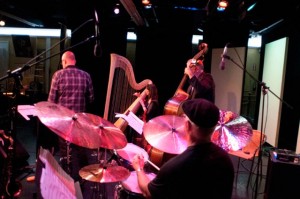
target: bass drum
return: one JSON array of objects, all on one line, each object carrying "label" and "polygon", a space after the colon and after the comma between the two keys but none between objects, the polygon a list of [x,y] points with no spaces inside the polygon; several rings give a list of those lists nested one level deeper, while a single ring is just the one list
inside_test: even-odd
[{"label": "bass drum", "polygon": [[[120,183],[121,184],[116,185],[115,190],[114,199],[145,199],[145,197],[143,196],[138,184],[137,180],[137,176],[136,171],[132,171],[129,177],[125,180]],[[157,174],[151,173],[147,173],[146,175],[152,180],[156,175]]]}]

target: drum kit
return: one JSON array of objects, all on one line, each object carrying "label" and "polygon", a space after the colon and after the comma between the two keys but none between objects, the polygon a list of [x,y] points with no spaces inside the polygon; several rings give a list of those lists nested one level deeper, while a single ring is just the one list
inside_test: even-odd
[{"label": "drum kit", "polygon": [[[127,143],[126,135],[112,123],[104,119],[99,116],[87,113],[76,113],[60,105],[49,102],[43,101],[35,104],[37,115],[42,123],[59,136],[68,142],[91,149],[103,148],[113,150],[114,155],[118,158],[117,162],[123,165],[110,164],[111,160],[104,160],[104,163],[94,164],[83,167],[78,173],[83,179],[94,182],[103,183],[120,182],[124,189],[138,193],[140,192],[137,187],[137,183],[135,183],[136,188],[131,187],[133,181],[137,182],[136,175],[131,167],[131,161],[136,154],[142,154],[146,162],[150,163],[148,154],[145,150],[131,143]],[[164,152],[172,154],[181,154],[188,146],[185,136],[185,118],[175,115],[163,115],[154,118],[145,123],[143,129],[143,133],[146,140],[150,145]],[[245,146],[250,141],[252,134],[252,130],[251,126],[246,119],[232,112],[220,110],[220,119],[212,136],[212,142],[227,150],[238,150]],[[152,166],[159,170],[153,163]],[[152,178],[155,175],[149,174]]]}]

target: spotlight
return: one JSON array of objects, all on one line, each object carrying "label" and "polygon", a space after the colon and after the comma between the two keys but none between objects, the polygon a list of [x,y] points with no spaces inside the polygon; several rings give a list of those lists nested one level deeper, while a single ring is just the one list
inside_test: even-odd
[{"label": "spotlight", "polygon": [[220,0],[218,3],[217,11],[218,10],[219,11],[223,11],[227,8],[228,4],[229,3],[225,0]]},{"label": "spotlight", "polygon": [[142,4],[143,4],[145,9],[149,9],[152,8],[152,4],[151,4],[150,0],[142,0]]},{"label": "spotlight", "polygon": [[145,6],[149,5],[150,4],[150,0],[142,0],[142,4]]},{"label": "spotlight", "polygon": [[114,8],[114,12],[117,16],[120,12],[120,10],[118,2]]},{"label": "spotlight", "polygon": [[5,19],[4,21],[2,16],[0,16],[0,26],[5,26]]},{"label": "spotlight", "polygon": [[5,21],[4,20],[0,20],[0,26],[5,26]]}]

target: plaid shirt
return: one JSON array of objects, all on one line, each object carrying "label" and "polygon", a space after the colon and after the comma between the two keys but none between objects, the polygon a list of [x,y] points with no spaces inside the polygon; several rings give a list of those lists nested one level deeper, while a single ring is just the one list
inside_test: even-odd
[{"label": "plaid shirt", "polygon": [[55,103],[68,108],[76,112],[85,112],[88,104],[92,103],[94,100],[94,92],[92,82],[90,75],[86,72],[80,69],[75,66],[69,66],[64,69],[59,70],[55,72],[52,78],[51,86],[48,98],[48,101]]}]

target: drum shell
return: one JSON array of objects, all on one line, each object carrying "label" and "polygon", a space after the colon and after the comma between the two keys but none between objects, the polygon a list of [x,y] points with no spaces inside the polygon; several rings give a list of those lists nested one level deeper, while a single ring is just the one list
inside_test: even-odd
[{"label": "drum shell", "polygon": [[[137,176],[137,175],[136,171],[132,171],[130,175],[127,179],[123,181],[115,187],[115,195],[114,193],[115,198],[113,199],[145,199],[145,197],[143,196],[141,191],[138,185]],[[153,173],[146,173],[146,174],[149,178],[151,180],[157,175]]]},{"label": "drum shell", "polygon": [[138,193],[136,193],[126,190],[120,183],[118,186],[117,184],[115,188],[114,199],[145,199],[145,198],[142,194]]}]

